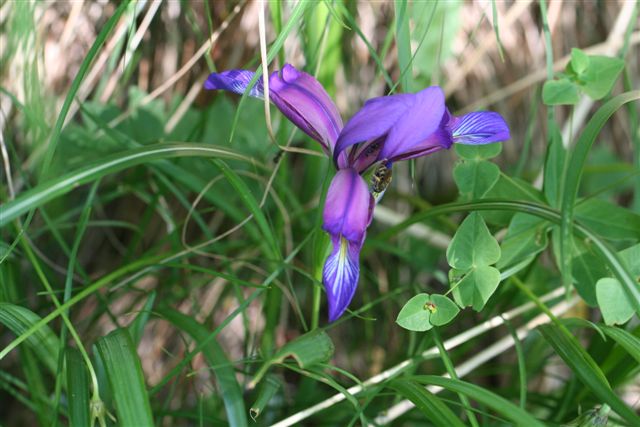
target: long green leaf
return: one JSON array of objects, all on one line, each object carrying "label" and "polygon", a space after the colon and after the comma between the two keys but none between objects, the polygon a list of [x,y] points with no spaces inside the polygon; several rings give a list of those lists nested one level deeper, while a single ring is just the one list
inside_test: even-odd
[{"label": "long green leaf", "polygon": [[117,23],[129,4],[129,0],[122,2],[105,24],[85,57],[67,93],[66,97],[51,134],[43,162],[41,175],[45,177],[49,167],[59,139],[65,119],[82,81],[86,75],[91,64],[98,54],[102,46],[105,42],[109,34]]},{"label": "long green leaf", "polygon": [[[569,162],[562,181],[561,202],[561,211],[562,215],[560,239],[561,243],[560,257],[564,284],[571,283],[572,237],[572,231],[575,203],[585,162],[595,139],[606,122],[615,112],[625,104],[640,98],[640,91],[632,91],[618,95],[602,106],[589,121],[576,143],[569,158]],[[640,315],[640,287],[632,281],[622,280],[623,287],[636,312]]]},{"label": "long green leaf", "polygon": [[0,227],[3,227],[16,218],[32,209],[36,208],[53,199],[69,192],[78,186],[85,184],[109,174],[118,172],[128,168],[155,160],[177,157],[207,157],[244,160],[248,159],[242,155],[233,151],[209,145],[185,143],[172,144],[158,144],[129,150],[106,157],[96,162],[69,173],[59,178],[50,180],[21,194],[13,200],[1,206]]},{"label": "long green leaf", "polygon": [[239,194],[243,202],[248,208],[256,221],[263,236],[267,243],[273,259],[281,259],[280,251],[278,247],[277,241],[274,236],[272,230],[257,201],[244,181],[230,168],[226,164],[220,160],[214,160],[215,164],[222,172],[230,183]]},{"label": "long green leaf", "polygon": [[444,388],[450,391],[463,394],[472,399],[487,406],[511,421],[516,425],[525,427],[544,427],[544,424],[535,418],[526,411],[498,395],[483,388],[467,382],[438,376],[424,375],[413,376],[408,378],[422,384],[436,385]]},{"label": "long green leaf", "polygon": [[115,330],[106,336],[97,341],[96,345],[107,375],[116,407],[118,425],[142,427],[154,425],[150,405],[140,362],[135,348],[127,329],[120,328]]},{"label": "long green leaf", "polygon": [[587,352],[583,349],[574,337],[565,333],[557,326],[553,324],[548,324],[537,327],[542,335],[580,380],[603,402],[608,404],[615,411],[632,425],[640,425],[640,417],[631,409],[612,391],[606,378],[600,368]]},{"label": "long green leaf", "polygon": [[426,416],[429,423],[437,426],[448,427],[463,427],[465,426],[443,401],[429,391],[423,386],[409,379],[400,379],[392,381],[387,386],[395,390],[415,404],[418,409]]},{"label": "long green leaf", "polygon": [[89,379],[87,373],[85,363],[79,351],[76,348],[68,347],[65,352],[67,395],[69,424],[73,427],[84,427],[90,425],[90,402]]},{"label": "long green leaf", "polygon": [[[35,330],[34,333],[27,338],[26,343],[29,348],[34,351],[40,362],[44,364],[51,373],[55,374],[57,370],[57,364],[56,357],[60,346],[59,339],[47,325],[42,325]],[[20,336],[42,320],[37,314],[24,307],[8,303],[0,303],[0,323],[12,331],[15,335]]]},{"label": "long green leaf", "polygon": [[241,388],[236,378],[235,370],[218,342],[214,339],[207,339],[213,332],[209,330],[192,318],[175,310],[166,308],[157,310],[159,315],[165,318],[169,321],[177,328],[187,333],[199,344],[206,342],[202,349],[203,354],[210,365],[216,378],[219,392],[223,399],[228,419],[229,425],[234,427],[248,425],[243,397]]},{"label": "long green leaf", "polygon": [[599,325],[600,330],[615,341],[622,347],[634,358],[640,363],[640,339],[629,332],[621,328],[603,325]]}]

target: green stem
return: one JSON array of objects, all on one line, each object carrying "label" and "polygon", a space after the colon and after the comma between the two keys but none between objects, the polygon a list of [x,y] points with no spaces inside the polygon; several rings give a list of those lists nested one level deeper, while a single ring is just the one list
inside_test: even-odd
[{"label": "green stem", "polygon": [[[444,346],[437,328],[435,326],[432,330],[434,340],[446,369],[450,377],[455,380],[459,379],[454,366]],[[465,409],[467,416],[472,427],[479,427],[479,424],[475,415],[471,408],[470,402],[466,395],[461,393],[457,393],[461,402]]]}]

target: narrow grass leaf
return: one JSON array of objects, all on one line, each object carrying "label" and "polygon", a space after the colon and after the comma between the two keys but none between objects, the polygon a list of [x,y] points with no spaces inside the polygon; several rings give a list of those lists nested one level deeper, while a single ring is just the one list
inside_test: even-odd
[{"label": "narrow grass leaf", "polygon": [[612,391],[606,378],[597,364],[585,350],[581,346],[574,337],[567,333],[557,326],[553,324],[548,324],[537,327],[542,335],[580,380],[603,402],[608,404],[611,408],[632,425],[640,425],[640,417],[630,408]]},{"label": "narrow grass leaf", "polygon": [[408,94],[412,91],[411,84],[413,77],[413,72],[411,66],[412,62],[409,13],[407,0],[398,0],[394,2],[395,9],[396,35],[395,33],[398,55],[398,61],[400,69],[402,73],[400,77],[403,91]]},{"label": "narrow grass leaf", "polygon": [[[33,334],[28,337],[25,344],[33,351],[38,359],[50,372],[55,374],[57,370],[57,361],[55,355],[57,355],[60,344],[59,339],[47,325],[42,325],[35,330]],[[16,336],[20,336],[42,319],[36,314],[24,307],[8,303],[0,303],[0,323],[13,332]]]},{"label": "narrow grass leaf", "polygon": [[234,188],[239,194],[243,203],[247,206],[257,223],[269,248],[272,259],[281,259],[281,256],[277,241],[268,222],[257,201],[243,180],[230,168],[226,164],[220,160],[214,160],[215,164],[222,172]]},{"label": "narrow grass leaf", "polygon": [[69,346],[65,351],[66,379],[69,422],[71,427],[84,427],[90,425],[90,405],[89,401],[90,397],[89,383],[89,379],[83,358],[78,350]]},{"label": "narrow grass leaf", "polygon": [[434,385],[442,387],[450,391],[463,394],[469,398],[478,402],[492,409],[518,426],[529,427],[543,427],[546,425],[535,418],[526,411],[498,395],[479,386],[466,382],[438,376],[424,375],[413,376],[408,378],[422,384]]},{"label": "narrow grass leaf", "polygon": [[229,425],[233,427],[242,427],[248,425],[245,406],[242,394],[242,389],[237,381],[233,364],[230,362],[220,344],[214,339],[208,339],[214,332],[209,330],[192,318],[175,310],[166,308],[163,308],[156,311],[163,317],[173,324],[175,327],[189,335],[200,345],[206,342],[202,347],[202,352],[210,366],[216,378],[216,382],[219,390],[219,395],[222,396],[228,419]]},{"label": "narrow grass leaf", "polygon": [[640,338],[621,328],[608,326],[599,325],[600,329],[603,333],[611,338],[622,347],[634,358],[640,363]]},{"label": "narrow grass leaf", "polygon": [[97,341],[96,346],[105,369],[115,403],[118,425],[146,427],[154,425],[151,409],[140,362],[135,347],[127,329],[119,328]]},{"label": "narrow grass leaf", "polygon": [[231,150],[207,145],[191,143],[180,143],[176,144],[160,144],[132,149],[106,157],[96,162],[55,179],[51,179],[21,194],[13,200],[0,206],[3,214],[0,218],[0,229],[31,209],[39,207],[51,200],[68,193],[77,187],[113,173],[119,172],[128,168],[156,160],[177,157],[212,157],[241,160],[249,160],[244,156]]},{"label": "narrow grass leaf", "polygon": [[155,301],[157,295],[155,291],[151,291],[144,305],[132,323],[128,327],[132,340],[136,346],[139,345],[141,339],[143,334],[144,328],[148,321],[150,317]]},{"label": "narrow grass leaf", "polygon": [[83,60],[65,98],[64,102],[53,129],[51,135],[44,158],[41,171],[41,176],[46,176],[49,167],[59,139],[66,116],[85,76],[89,70],[90,65],[97,56],[102,46],[120,18],[127,8],[130,0],[125,0],[119,6],[105,24]]},{"label": "narrow grass leaf", "polygon": [[[640,91],[632,91],[618,95],[599,108],[587,124],[577,141],[568,161],[568,165],[564,173],[560,204],[562,216],[560,239],[561,246],[560,255],[563,283],[567,286],[571,281],[572,243],[572,229],[576,197],[587,157],[596,138],[603,126],[614,113],[625,104],[640,98]],[[640,315],[640,284],[636,283],[629,277],[625,277],[621,282],[636,312]]]},{"label": "narrow grass leaf", "polygon": [[408,379],[400,379],[389,382],[388,386],[396,391],[404,397],[410,400],[427,418],[427,422],[434,425],[444,427],[461,427],[466,426],[459,419],[442,400],[422,386],[415,382]]}]

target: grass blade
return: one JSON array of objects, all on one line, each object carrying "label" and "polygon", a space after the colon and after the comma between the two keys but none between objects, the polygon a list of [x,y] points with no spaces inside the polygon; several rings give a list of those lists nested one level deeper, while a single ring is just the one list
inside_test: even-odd
[{"label": "grass blade", "polygon": [[227,357],[222,348],[216,340],[208,340],[208,338],[213,332],[209,330],[192,318],[177,311],[172,309],[159,309],[158,313],[169,321],[177,328],[187,333],[200,345],[205,342],[207,343],[202,347],[202,352],[214,373],[216,377],[217,384],[224,403],[228,419],[229,425],[233,427],[248,425],[243,397],[241,388],[236,378],[235,371],[232,364]]},{"label": "grass blade", "polygon": [[127,426],[153,426],[154,424],[147,392],[139,358],[127,329],[117,329],[98,341],[96,345],[106,371],[116,408],[118,425]]},{"label": "grass blade", "polygon": [[0,229],[10,222],[31,209],[36,208],[53,199],[69,192],[78,186],[85,184],[109,174],[118,172],[128,168],[155,160],[177,157],[215,157],[228,159],[249,160],[244,156],[231,150],[200,144],[177,143],[179,144],[160,144],[138,148],[109,156],[87,166],[56,179],[52,179],[21,194],[13,200],[4,204],[0,208],[3,214],[0,218]]},{"label": "grass blade", "polygon": [[49,167],[59,139],[66,116],[85,76],[89,70],[91,64],[114,27],[122,15],[128,7],[129,1],[127,0],[121,3],[103,27],[84,59],[70,87],[59,115],[52,131],[43,162],[41,176],[46,176]]},{"label": "grass blade", "polygon": [[548,342],[582,382],[603,402],[609,405],[611,408],[632,425],[640,425],[640,417],[631,409],[612,391],[606,378],[601,370],[596,363],[591,357],[580,345],[574,337],[564,332],[557,326],[553,324],[548,324],[537,327],[547,342]]},{"label": "grass blade", "polygon": [[[625,104],[640,98],[640,91],[632,91],[618,95],[599,108],[595,115],[590,119],[569,156],[569,162],[562,181],[561,202],[562,218],[560,240],[561,247],[560,256],[563,281],[567,286],[571,281],[572,228],[576,198],[586,160],[595,139],[604,125],[613,114]],[[632,280],[625,278],[621,282],[630,301],[636,312],[640,315],[640,286]]]},{"label": "grass blade", "polygon": [[442,400],[422,386],[415,382],[408,379],[401,379],[390,382],[388,386],[398,392],[413,403],[427,418],[430,422],[437,426],[446,427],[461,427],[466,426],[459,419]]},{"label": "grass blade", "polygon": [[444,388],[450,391],[463,394],[472,399],[487,406],[511,421],[516,425],[530,427],[544,427],[544,424],[529,414],[529,413],[498,395],[483,388],[463,381],[437,376],[425,375],[423,376],[414,376],[410,378],[422,384],[436,385]]},{"label": "grass blade", "polygon": [[[60,347],[59,339],[47,325],[43,325],[27,338],[26,343],[29,348],[34,351],[40,362],[44,364],[50,372],[55,374],[57,369],[57,362],[54,356],[58,353],[59,345]],[[0,323],[13,332],[16,336],[20,336],[40,321],[42,319],[36,314],[24,307],[8,303],[0,303]]]},{"label": "grass blade", "polygon": [[634,358],[640,363],[640,339],[624,329],[603,325],[598,326],[602,332],[613,340],[622,347]]},{"label": "grass blade", "polygon": [[89,378],[86,370],[84,361],[80,353],[77,349],[69,347],[65,353],[68,412],[69,422],[71,427],[82,427],[90,425],[90,403]]}]

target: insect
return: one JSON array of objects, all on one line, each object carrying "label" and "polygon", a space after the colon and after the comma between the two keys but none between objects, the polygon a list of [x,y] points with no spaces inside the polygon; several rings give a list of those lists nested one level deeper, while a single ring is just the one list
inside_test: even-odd
[{"label": "insect", "polygon": [[373,174],[371,180],[371,191],[373,194],[374,198],[378,199],[384,192],[386,190],[392,179],[392,173],[391,169],[387,167],[384,163],[379,164]]}]

